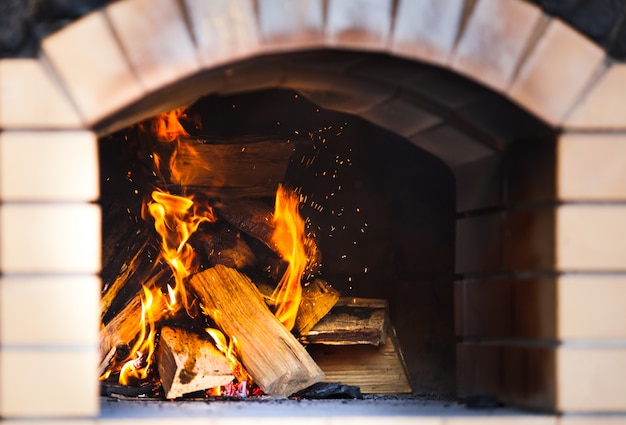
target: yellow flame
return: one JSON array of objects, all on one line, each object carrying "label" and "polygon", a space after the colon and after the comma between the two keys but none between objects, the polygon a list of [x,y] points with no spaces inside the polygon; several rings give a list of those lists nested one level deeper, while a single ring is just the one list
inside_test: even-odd
[{"label": "yellow flame", "polygon": [[159,306],[161,303],[155,301],[155,297],[162,298],[161,292],[157,289],[151,290],[144,286],[143,290],[141,320],[141,330],[137,339],[131,349],[129,357],[134,355],[137,357],[128,359],[122,367],[119,377],[119,384],[128,385],[130,378],[143,379],[147,378],[149,369],[152,363],[152,359],[155,348],[155,336],[156,332],[155,323],[155,310],[160,310]]},{"label": "yellow flame", "polygon": [[275,228],[272,239],[277,247],[282,258],[288,262],[288,266],[272,296],[275,302],[275,315],[283,323],[287,329],[291,330],[294,326],[302,294],[301,280],[307,263],[307,257],[305,249],[305,231],[304,222],[298,213],[299,199],[295,192],[288,191],[279,185],[276,195],[274,217]]},{"label": "yellow flame", "polygon": [[251,378],[241,363],[236,354],[237,346],[236,338],[233,336],[227,344],[225,335],[219,330],[214,328],[206,328],[205,330],[212,338],[218,350],[224,354],[230,365],[234,376],[240,382],[246,381],[251,382]]},{"label": "yellow flame", "polygon": [[183,306],[189,311],[188,297],[185,288],[184,279],[190,275],[190,270],[195,259],[195,254],[193,249],[187,242],[190,237],[203,222],[214,222],[216,218],[211,207],[207,205],[203,206],[193,202],[193,198],[183,197],[156,190],[152,194],[152,201],[148,203],[148,209],[155,221],[155,227],[162,240],[161,255],[170,266],[174,274],[175,286],[168,288],[170,295],[170,306],[173,310],[177,295],[181,299]]}]

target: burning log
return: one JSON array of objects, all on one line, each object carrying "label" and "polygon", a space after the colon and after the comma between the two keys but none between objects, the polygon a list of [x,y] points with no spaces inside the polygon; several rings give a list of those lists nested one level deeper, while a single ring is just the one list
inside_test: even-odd
[{"label": "burning log", "polygon": [[234,378],[229,363],[224,354],[214,347],[210,341],[186,330],[168,327],[164,327],[161,331],[160,341],[157,352],[158,369],[166,398],[173,399],[188,393],[229,384]]},{"label": "burning log", "polygon": [[257,263],[257,258],[238,230],[223,222],[217,222],[205,226],[202,232],[198,232],[194,235],[192,244],[196,250],[197,256],[205,267],[211,267],[220,264],[228,267],[240,269],[252,266]]},{"label": "burning log", "polygon": [[177,182],[188,187],[198,188],[211,197],[233,196],[239,197],[244,196],[258,197],[274,195],[278,183],[283,180],[292,154],[297,144],[288,140],[272,140],[253,138],[241,139],[236,143],[211,143],[206,140],[187,137],[182,139],[175,158],[173,168],[177,169],[194,170],[186,172],[183,182]]},{"label": "burning log", "polygon": [[[273,239],[275,228],[273,217],[273,208],[260,201],[252,199],[231,199],[214,205],[214,208],[218,216],[229,223],[236,228],[261,242],[276,254],[280,255],[280,251],[276,243]],[[313,238],[307,238],[305,249],[307,250],[308,260],[306,271],[309,273],[314,273],[319,270],[321,263],[321,254]]]},{"label": "burning log", "polygon": [[[137,293],[123,309],[100,330],[100,350],[101,358],[105,358],[112,348],[118,345],[122,345],[129,344],[141,330],[144,325],[141,320],[142,314],[142,298],[141,293]],[[168,281],[171,277],[171,270],[163,268],[152,275],[146,282],[146,287],[156,282]],[[167,307],[163,298],[156,301],[161,304],[154,309],[155,321],[159,321],[161,317],[167,313]]]},{"label": "burning log", "polygon": [[310,284],[303,286],[302,299],[299,308],[296,320],[295,327],[299,334],[303,335],[308,334],[311,329],[334,307],[340,297],[339,292],[333,288],[326,282],[321,279],[315,279]]},{"label": "burning log", "polygon": [[388,323],[387,318],[387,301],[378,299],[352,298],[342,297],[335,305],[326,316],[321,319],[308,333],[302,334],[302,342],[310,344],[345,345],[368,344],[376,346],[385,342],[387,338]]},{"label": "burning log", "polygon": [[211,317],[228,337],[235,342],[236,352],[246,370],[263,391],[269,395],[287,396],[322,380],[324,375],[305,349],[269,310],[257,288],[248,277],[233,269],[218,265],[191,277],[189,283],[196,293],[205,313]]}]

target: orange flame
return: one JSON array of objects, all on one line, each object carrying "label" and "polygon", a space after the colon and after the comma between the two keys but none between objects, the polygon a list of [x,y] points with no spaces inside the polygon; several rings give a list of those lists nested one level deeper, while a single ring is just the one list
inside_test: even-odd
[{"label": "orange flame", "polygon": [[[192,144],[188,141],[183,141],[182,137],[190,136],[181,123],[180,118],[185,116],[185,111],[182,107],[159,115],[155,121],[154,128],[157,137],[161,142],[176,143],[171,155],[169,162],[169,172],[171,181],[179,184],[183,186],[187,185],[201,168],[208,168],[208,164],[200,156]],[[155,155],[154,159],[157,170],[162,166],[159,157]]]},{"label": "orange flame", "polygon": [[170,299],[169,304],[171,309],[175,308],[177,295],[181,299],[184,307],[189,313],[189,305],[184,283],[184,279],[190,275],[195,256],[194,250],[187,242],[190,237],[203,222],[214,222],[216,218],[211,207],[207,205],[203,206],[194,202],[193,198],[179,196],[156,190],[152,192],[152,201],[148,203],[148,209],[155,221],[155,228],[161,237],[162,243],[161,255],[170,266],[174,274],[175,284],[174,288],[169,287]]},{"label": "orange flame", "polygon": [[144,286],[143,290],[141,320],[141,331],[132,348],[129,357],[135,355],[137,358],[127,360],[122,367],[119,376],[119,384],[128,385],[130,378],[143,379],[147,378],[149,369],[152,363],[152,357],[155,350],[155,315],[162,307],[162,303],[158,301],[163,297],[161,292],[157,289],[151,290]]},{"label": "orange flame", "polygon": [[155,122],[154,129],[159,140],[166,142],[172,142],[178,139],[182,136],[187,136],[188,134],[180,122],[180,117],[184,115],[184,108],[179,108],[159,115]]},{"label": "orange flame", "polygon": [[236,340],[233,336],[227,344],[226,338],[222,332],[214,328],[206,328],[205,330],[211,337],[215,343],[215,346],[224,354],[230,365],[234,376],[240,382],[246,381],[250,382],[251,378],[239,360],[236,354],[237,344]]},{"label": "orange flame", "polygon": [[307,257],[305,249],[305,231],[304,222],[298,213],[299,200],[297,195],[293,192],[289,192],[279,184],[276,196],[274,218],[275,228],[272,239],[277,247],[282,258],[288,262],[288,267],[276,288],[272,296],[275,302],[275,315],[290,331],[294,326],[302,295],[301,281],[307,262]]}]

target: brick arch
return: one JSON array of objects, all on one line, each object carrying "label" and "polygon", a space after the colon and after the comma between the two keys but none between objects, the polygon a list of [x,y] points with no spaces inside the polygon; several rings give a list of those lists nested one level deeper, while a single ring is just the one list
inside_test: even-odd
[{"label": "brick arch", "polygon": [[[309,92],[328,108],[353,108],[349,111],[409,137],[402,125],[379,114],[369,114],[374,108],[409,109],[415,104],[389,94],[389,85],[340,73],[334,85],[310,70],[281,73],[281,64],[270,64],[263,75],[254,67],[282,53],[324,49],[367,51],[432,64],[471,78],[523,107],[562,133],[556,142],[513,155],[512,177],[497,175],[508,191],[524,180],[516,208],[503,204],[473,207],[470,214],[460,215],[457,225],[457,285],[459,336],[466,338],[459,348],[459,394],[491,393],[517,405],[556,411],[626,411],[620,385],[603,379],[626,367],[624,348],[607,349],[606,342],[626,340],[621,300],[626,260],[624,215],[626,195],[624,120],[626,77],[623,65],[613,63],[602,50],[560,20],[546,17],[537,7],[519,0],[490,1],[332,0],[323,1],[249,0],[121,0],[88,15],[43,40],[39,59],[0,60],[0,267],[4,300],[9,303],[24,278],[36,280],[44,297],[52,297],[77,282],[59,281],[58,275],[69,275],[82,282],[87,300],[78,307],[70,298],[55,305],[68,314],[45,322],[43,331],[3,332],[0,350],[0,386],[0,411],[0,416],[92,416],[98,409],[91,362],[97,355],[95,326],[77,329],[67,318],[84,323],[87,316],[97,322],[97,276],[99,265],[98,189],[96,131],[108,131],[120,125],[118,112],[130,110],[132,121],[212,92],[237,92],[278,85]],[[77,372],[67,380],[75,395],[69,400],[56,388],[57,380],[40,388],[49,396],[37,405],[19,382],[41,380],[28,374],[32,365],[56,367],[54,353],[70,359]],[[481,299],[525,307],[514,311],[495,311],[475,302]],[[42,215],[48,220],[31,235],[14,232]],[[582,302],[591,302],[584,325],[573,311]],[[515,372],[521,364],[539,375],[517,376]],[[1,316],[0,325],[10,327],[17,317]],[[50,255],[70,246],[75,256]],[[507,371],[511,382],[490,379]],[[593,397],[577,390],[584,381]],[[350,105],[340,103],[346,93],[353,97]],[[592,370],[577,367],[591,362],[598,366]],[[486,257],[485,253],[492,246],[502,247]],[[52,176],[46,179],[31,179],[28,175]],[[437,154],[441,157],[456,150],[451,148]],[[477,374],[462,375],[474,366]]]}]

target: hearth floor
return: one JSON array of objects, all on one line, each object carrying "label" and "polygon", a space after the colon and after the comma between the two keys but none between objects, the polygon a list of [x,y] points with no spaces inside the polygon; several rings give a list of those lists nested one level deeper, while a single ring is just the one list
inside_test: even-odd
[{"label": "hearth floor", "polygon": [[127,400],[103,398],[101,402],[101,416],[97,423],[108,424],[133,423],[131,424],[155,423],[159,424],[194,425],[284,424],[311,425],[316,424],[333,425],[405,423],[442,425],[450,423],[459,424],[469,422],[478,424],[485,418],[489,423],[542,424],[557,424],[556,417],[552,415],[531,413],[505,407],[489,409],[470,409],[456,401],[428,399],[414,396],[397,396],[373,397],[369,396],[361,400],[301,400],[264,398],[244,401],[181,401],[183,402]]}]

